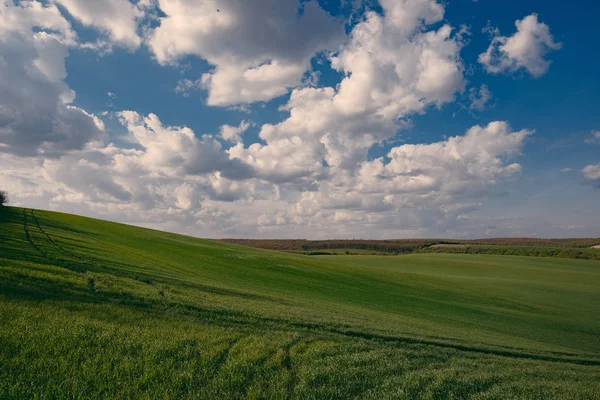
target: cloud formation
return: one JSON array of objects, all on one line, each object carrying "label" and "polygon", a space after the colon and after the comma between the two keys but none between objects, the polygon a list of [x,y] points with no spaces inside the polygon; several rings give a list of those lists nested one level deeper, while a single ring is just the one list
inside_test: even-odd
[{"label": "cloud formation", "polygon": [[596,143],[600,144],[600,131],[593,131],[584,139],[585,143],[590,144],[596,144]]},{"label": "cloud formation", "polygon": [[44,5],[35,1],[16,4],[9,0],[3,0],[1,4],[0,21],[0,153],[10,153],[22,156],[33,156],[56,157],[69,150],[82,149],[89,141],[100,139],[104,130],[103,124],[99,119],[82,109],[72,105],[76,94],[63,82],[66,77],[65,61],[69,48],[77,44],[77,35],[55,5]]},{"label": "cloud formation", "polygon": [[227,154],[223,152],[221,144],[212,135],[204,135],[199,139],[192,130],[186,127],[165,127],[155,113],[144,117],[133,111],[123,111],[118,114],[121,124],[127,127],[130,134],[129,140],[142,148],[134,154],[128,155],[121,155],[116,161],[123,170],[131,169],[142,171],[152,172],[162,176],[199,175],[218,171],[226,178],[236,180],[250,178],[254,173],[251,167],[238,159],[230,159]]},{"label": "cloud formation", "polygon": [[[498,121],[468,129],[464,134],[427,144],[405,144],[392,147],[384,157],[370,157],[372,147],[392,142],[413,117],[453,102],[465,89],[464,66],[460,54],[465,44],[460,33],[444,21],[444,6],[435,0],[380,0],[381,11],[368,11],[345,33],[343,25],[313,2],[262,0],[258,2],[157,0],[163,14],[153,28],[139,28],[152,3],[106,0],[95,3],[73,0],[56,0],[45,6],[38,2],[3,2],[5,6],[0,17],[0,151],[7,154],[0,161],[1,183],[17,201],[27,200],[31,204],[205,236],[290,236],[353,237],[428,236],[433,232],[459,236],[492,187],[517,177],[522,167],[515,162],[532,130],[512,130],[507,122]],[[223,125],[213,134],[200,135],[188,126],[165,125],[158,115],[127,110],[102,114],[111,130],[107,133],[101,120],[73,104],[75,93],[65,84],[67,51],[82,46],[62,10],[86,26],[99,30],[111,43],[133,49],[145,43],[161,65],[171,65],[191,56],[207,60],[213,68],[197,80],[181,79],[176,90],[185,95],[189,90],[208,89],[208,105],[223,106],[265,101],[292,91],[281,109],[283,121],[256,125],[250,121]],[[303,81],[315,56],[326,57],[341,80],[336,86],[319,86],[315,76]],[[485,84],[469,92],[471,110],[483,110],[493,96]],[[259,130],[259,141],[253,144],[244,133],[252,126]]]},{"label": "cloud formation", "polygon": [[294,180],[306,185],[335,170],[353,173],[365,159],[370,147],[393,137],[406,122],[405,118],[416,113],[423,113],[428,105],[440,106],[453,100],[455,93],[464,90],[463,66],[459,54],[463,44],[448,25],[443,25],[436,30],[427,30],[428,24],[439,22],[443,17],[443,8],[436,1],[415,0],[403,2],[382,2],[384,14],[370,12],[353,28],[349,40],[331,60],[332,67],[345,76],[336,88],[330,87],[317,88],[309,87],[294,89],[284,109],[290,112],[289,118],[277,124],[264,124],[258,134],[265,144],[253,144],[246,148],[239,144],[229,150],[229,154],[254,166],[262,178],[274,181]]},{"label": "cloud formation", "polygon": [[582,171],[585,179],[589,181],[596,186],[600,187],[600,163],[596,164],[591,164],[586,166]]},{"label": "cloud formation", "polygon": [[548,25],[538,21],[538,14],[532,14],[515,22],[517,32],[511,36],[501,36],[495,29],[491,44],[485,53],[480,54],[479,61],[489,73],[496,74],[506,72],[515,72],[522,68],[529,72],[533,77],[538,78],[547,72],[551,62],[545,58],[548,53],[554,50],[559,50],[562,46],[560,42],[555,42]]},{"label": "cloud formation", "polygon": [[137,32],[138,26],[138,21],[144,16],[144,6],[147,1],[141,1],[136,5],[127,0],[50,0],[54,3],[58,4],[66,9],[68,13],[85,26],[90,26],[104,33],[111,42],[131,49],[135,49],[139,47],[142,41]]},{"label": "cloud formation", "polygon": [[238,143],[242,142],[242,135],[252,124],[248,121],[243,121],[237,126],[225,125],[221,126],[220,131],[219,137],[227,141],[231,142]]},{"label": "cloud formation", "polygon": [[158,6],[165,16],[160,18],[160,25],[149,34],[148,45],[160,64],[176,63],[186,56],[198,56],[214,66],[213,70],[203,75],[200,82],[208,91],[207,104],[221,106],[266,101],[284,94],[291,88],[299,85],[306,71],[310,69],[310,59],[321,51],[334,50],[344,41],[344,28],[341,21],[336,21],[314,1],[302,2],[295,0],[262,0],[258,1],[212,0],[193,1],[185,0],[158,0]]},{"label": "cloud formation", "polygon": [[482,111],[489,107],[488,103],[493,99],[493,95],[486,84],[482,84],[479,89],[473,87],[469,91],[468,97],[470,102],[469,109],[472,111]]},{"label": "cloud formation", "polygon": [[[445,231],[467,220],[491,186],[510,179],[520,172],[520,165],[508,160],[518,156],[530,131],[512,131],[504,121],[473,127],[465,135],[426,145],[403,145],[392,148],[387,156],[370,161],[363,161],[355,174],[348,174],[332,167],[313,184],[299,185],[295,176],[265,175],[236,159],[220,148],[209,134],[199,140],[188,127],[164,126],[155,115],[142,116],[133,112],[119,113],[120,122],[129,129],[125,140],[132,145],[125,148],[108,144],[70,153],[59,158],[24,163],[21,158],[12,156],[2,161],[2,180],[8,182],[7,190],[29,199],[39,199],[54,208],[80,212],[150,226],[207,236],[279,236],[308,234],[312,230],[323,237],[355,235],[359,232],[369,236],[382,237],[391,232],[422,235],[434,231]],[[256,162],[283,161],[266,156]]]}]

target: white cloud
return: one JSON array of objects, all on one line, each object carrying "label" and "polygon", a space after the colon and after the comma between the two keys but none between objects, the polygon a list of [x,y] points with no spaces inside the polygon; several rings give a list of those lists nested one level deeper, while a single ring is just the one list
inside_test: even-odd
[{"label": "white cloud", "polygon": [[600,186],[600,163],[598,164],[592,164],[585,167],[582,171],[584,175],[584,178],[590,181],[595,185]]},{"label": "white cloud", "polygon": [[539,77],[546,73],[551,62],[545,58],[550,51],[560,49],[563,44],[555,42],[547,24],[539,22],[537,14],[532,14],[515,22],[518,31],[511,37],[501,36],[496,32],[488,49],[479,56],[479,61],[489,73],[514,72],[522,68],[526,70],[534,77]]},{"label": "white cloud", "polygon": [[58,182],[62,182],[75,191],[98,202],[109,200],[125,202],[132,200],[132,194],[106,173],[106,169],[95,164],[91,163],[84,159],[77,160],[70,157],[66,158],[75,162],[64,162],[67,160],[46,160],[44,163],[44,170],[48,177],[54,181]]},{"label": "white cloud", "polygon": [[63,7],[76,19],[84,25],[93,27],[105,33],[112,42],[131,49],[135,49],[139,47],[142,41],[137,32],[138,20],[143,17],[144,13],[142,8],[133,4],[128,0],[50,0],[53,2],[59,4]]},{"label": "white cloud", "polygon": [[140,169],[166,176],[179,176],[183,174],[203,174],[218,171],[226,177],[232,179],[246,179],[254,174],[252,168],[237,159],[231,159],[223,151],[220,143],[210,135],[204,135],[199,139],[189,127],[165,127],[155,114],[149,114],[146,118],[133,111],[124,111],[117,114],[121,122],[129,131],[133,142],[139,144],[143,150],[138,153],[129,157],[122,156],[115,161],[125,170],[135,165],[135,169]]},{"label": "white cloud", "polygon": [[198,193],[193,186],[187,183],[183,183],[183,184],[175,189],[175,205],[179,208],[185,210],[189,210],[198,206],[199,204]]},{"label": "white cloud", "polygon": [[443,5],[435,1],[411,0],[380,0],[380,3],[385,12],[386,18],[390,25],[395,28],[403,30],[409,33],[419,26],[423,23],[427,24],[431,24],[442,20],[445,12]]},{"label": "white cloud", "polygon": [[475,88],[471,88],[468,95],[470,103],[469,108],[472,111],[484,111],[493,97],[493,95],[486,84],[482,84],[479,89]]},{"label": "white cloud", "polygon": [[387,194],[419,194],[432,192],[458,194],[463,196],[483,190],[487,186],[495,183],[520,171],[519,164],[505,164],[504,160],[520,153],[524,140],[532,131],[524,130],[517,132],[512,132],[507,122],[491,122],[487,127],[474,126],[463,136],[452,137],[443,142],[416,145],[408,144],[392,148],[387,157],[391,160],[386,164],[383,158],[363,163],[358,175],[357,186],[358,190],[371,193],[381,192]]},{"label": "white cloud", "polygon": [[592,144],[596,143],[600,144],[600,131],[593,131],[585,138],[584,142],[588,144]]},{"label": "white cloud", "polygon": [[324,169],[322,161],[324,154],[324,147],[318,142],[312,145],[295,136],[291,138],[283,138],[279,140],[271,141],[266,145],[255,143],[244,149],[242,142],[228,150],[229,155],[250,165],[255,169],[258,177],[268,181],[282,183],[296,180],[304,182],[316,180],[319,175]]},{"label": "white cloud", "polygon": [[[191,172],[189,166],[201,146],[209,149],[200,151],[212,165],[228,167],[222,160],[228,152],[217,151],[209,137],[194,139],[189,128],[164,126],[154,114],[144,117],[131,112],[122,112],[121,121],[129,130],[128,139],[136,148],[120,148],[110,144],[70,153],[58,159],[27,162],[11,155],[0,162],[2,184],[18,204],[26,199],[29,205],[49,207],[153,227],[206,236],[285,236],[356,237],[362,235],[372,237],[426,235],[430,232],[443,232],[468,223],[469,215],[479,208],[479,200],[490,186],[509,179],[520,170],[519,165],[507,161],[519,154],[529,131],[514,132],[504,122],[496,122],[484,127],[474,126],[465,135],[426,145],[401,145],[390,150],[388,157],[363,162],[356,174],[347,174],[333,168],[327,180],[323,176],[314,187],[291,185],[285,180],[275,184],[265,181],[266,175],[233,180],[213,168]],[[285,154],[277,161],[284,162],[289,155]],[[268,162],[268,157],[255,162]]]},{"label": "white cloud", "polygon": [[[73,211],[78,209],[85,214],[144,224],[160,223],[181,228],[198,222],[197,215],[207,216],[208,211],[203,209],[203,204],[210,201],[231,202],[251,196],[257,183],[251,180],[252,169],[237,160],[230,160],[217,141],[208,134],[198,139],[188,127],[164,126],[156,115],[143,116],[131,111],[118,112],[120,122],[129,130],[123,141],[130,144],[126,147],[118,147],[112,144],[97,144],[54,158],[30,159],[25,162],[22,158],[11,156],[4,158],[0,164],[2,187],[16,194],[15,201],[25,198],[30,202],[42,199],[47,203],[43,207],[65,208]],[[219,215],[218,207],[212,206],[214,212]]]},{"label": "white cloud", "polygon": [[69,47],[77,45],[76,36],[67,20],[62,17],[56,6],[52,5],[45,6],[38,2],[22,2],[16,5],[10,1],[5,0],[1,2],[0,23],[0,152],[8,152],[24,156],[41,155],[53,157],[70,150],[83,148],[89,141],[97,139],[102,135],[104,127],[101,121],[84,110],[72,105],[76,94],[63,82],[66,77],[65,60]]},{"label": "white cloud", "polygon": [[265,214],[261,214],[257,219],[257,224],[259,227],[272,226],[277,226],[286,225],[290,222],[287,214],[282,211],[278,211],[280,212]]},{"label": "white cloud", "polygon": [[[260,143],[244,143],[243,134],[252,124],[242,120],[238,126],[224,125],[213,135],[197,135],[190,127],[165,125],[157,115],[123,111],[114,114],[128,133],[103,135],[102,123],[89,113],[72,105],[74,94],[65,83],[64,59],[70,46],[78,46],[75,33],[56,7],[32,3],[9,7],[10,17],[2,21],[1,50],[0,151],[11,153],[0,159],[0,179],[17,204],[51,208],[203,236],[285,236],[358,237],[426,236],[467,231],[472,217],[491,187],[515,177],[521,166],[514,162],[531,131],[513,131],[505,121],[471,128],[464,135],[429,144],[406,144],[393,147],[385,157],[368,160],[367,154],[374,145],[392,140],[412,116],[453,101],[464,89],[461,36],[443,21],[445,7],[433,0],[381,0],[383,13],[369,12],[354,26],[345,43],[329,56],[333,67],[343,78],[337,87],[312,87],[308,61],[320,50],[335,48],[344,36],[340,24],[311,2],[304,3],[304,13],[297,13],[297,1],[266,0],[246,6],[246,2],[165,0],[158,3],[166,14],[150,37],[149,45],[161,64],[173,63],[189,54],[207,59],[216,68],[201,80],[181,80],[176,90],[184,94],[203,85],[209,90],[209,104],[224,105],[269,99],[297,85],[281,110],[290,114],[282,122],[260,126]],[[483,108],[492,96],[484,85],[470,97],[472,109]],[[15,122],[45,124],[45,129],[31,130]],[[96,21],[89,25],[106,30],[113,41],[111,28]],[[25,160],[14,154],[32,156]]]},{"label": "white cloud", "polygon": [[424,112],[428,105],[440,106],[453,100],[456,93],[464,90],[463,66],[459,55],[462,45],[448,24],[433,30],[427,30],[429,23],[439,22],[443,16],[443,7],[431,0],[412,0],[399,2],[383,1],[384,15],[369,11],[364,19],[353,28],[349,41],[331,60],[333,67],[345,76],[337,87],[294,89],[284,110],[289,110],[290,117],[281,123],[263,125],[259,135],[267,144],[254,144],[245,149],[238,145],[230,150],[231,155],[244,160],[255,167],[261,176],[278,181],[294,179],[306,184],[329,172],[327,168],[354,171],[365,158],[370,148],[375,144],[393,137],[399,128],[407,123],[404,119],[412,114]]},{"label": "white cloud", "polygon": [[486,195],[489,188],[512,178],[521,168],[519,164],[507,162],[521,153],[525,139],[533,132],[525,130],[513,132],[506,122],[494,122],[485,127],[475,126],[463,136],[453,137],[441,142],[424,145],[403,145],[390,149],[387,162],[385,158],[364,162],[356,175],[346,175],[336,174],[333,179],[321,181],[318,190],[302,192],[297,202],[291,205],[287,215],[294,225],[311,224],[315,232],[330,232],[336,229],[356,235],[360,232],[369,237],[418,236],[427,236],[434,232],[446,232],[468,226],[470,215],[480,207],[480,199]]},{"label": "white cloud", "polygon": [[310,68],[310,60],[318,52],[336,48],[344,38],[342,21],[336,21],[313,1],[300,3],[296,0],[266,0],[247,2],[228,0],[204,0],[200,1],[172,0],[159,0],[158,5],[165,16],[160,19],[160,25],[151,32],[148,44],[160,64],[174,63],[188,55],[193,55],[206,59],[215,69],[203,75],[200,82],[209,91],[208,104],[223,106],[269,100],[286,93],[291,88],[300,84],[304,75]]},{"label": "white cloud", "polygon": [[176,93],[180,94],[184,97],[190,97],[190,92],[202,89],[203,85],[201,79],[195,80],[186,79],[182,79],[178,81],[176,86],[174,90]]},{"label": "white cloud", "polygon": [[248,121],[243,121],[237,126],[225,125],[221,126],[219,136],[224,140],[236,143],[242,142],[242,135],[252,124]]}]

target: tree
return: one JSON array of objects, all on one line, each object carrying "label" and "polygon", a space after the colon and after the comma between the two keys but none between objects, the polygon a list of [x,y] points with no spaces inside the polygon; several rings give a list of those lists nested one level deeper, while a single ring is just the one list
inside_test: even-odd
[{"label": "tree", "polygon": [[1,207],[8,203],[8,196],[6,192],[1,190],[0,191],[0,207]]}]

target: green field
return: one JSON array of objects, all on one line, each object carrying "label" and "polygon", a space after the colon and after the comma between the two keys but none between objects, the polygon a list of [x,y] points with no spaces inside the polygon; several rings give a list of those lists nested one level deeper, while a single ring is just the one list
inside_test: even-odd
[{"label": "green field", "polygon": [[0,216],[0,398],[87,398],[362,398],[520,398],[600,398],[600,261],[491,255],[422,253],[399,256],[311,256],[274,252],[188,237],[65,214],[7,207]]}]

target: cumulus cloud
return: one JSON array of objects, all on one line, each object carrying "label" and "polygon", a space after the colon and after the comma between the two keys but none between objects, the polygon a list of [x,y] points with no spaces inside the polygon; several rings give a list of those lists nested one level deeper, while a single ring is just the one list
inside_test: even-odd
[{"label": "cumulus cloud", "polygon": [[520,164],[505,164],[504,159],[513,157],[521,151],[524,140],[533,131],[523,130],[513,133],[506,122],[493,122],[485,127],[474,126],[463,136],[451,137],[445,141],[431,144],[408,144],[392,148],[388,154],[389,163],[382,158],[363,163],[358,175],[357,189],[371,193],[379,192],[392,195],[408,193],[415,194],[434,192],[465,195],[483,190],[486,186],[491,185],[520,171]]},{"label": "cumulus cloud", "polygon": [[[54,208],[72,211],[78,207],[85,213],[139,224],[201,235],[219,236],[235,234],[242,236],[284,234],[354,237],[360,234],[371,237],[428,235],[432,232],[445,232],[468,223],[471,214],[479,208],[481,199],[490,187],[510,179],[520,171],[520,165],[509,161],[520,154],[525,140],[533,132],[525,130],[512,131],[506,122],[493,122],[486,126],[474,126],[462,136],[452,137],[438,143],[397,146],[391,149],[387,156],[363,163],[354,175],[331,171],[330,179],[321,179],[315,187],[290,186],[285,182],[268,182],[261,175],[241,180],[228,179],[218,170],[190,173],[185,172],[189,154],[168,160],[157,155],[156,150],[162,148],[161,154],[180,154],[179,145],[189,146],[188,128],[163,126],[158,117],[151,115],[145,117],[128,112],[122,115],[122,123],[129,127],[129,141],[140,145],[133,148],[119,148],[111,144],[68,154],[59,159],[46,160],[41,163],[22,163],[20,158],[5,159],[0,165],[9,189],[30,199],[41,199]],[[203,145],[209,141],[205,138],[191,147]]]},{"label": "cumulus cloud", "polygon": [[124,111],[118,113],[121,123],[126,126],[132,136],[131,140],[138,144],[143,149],[138,153],[126,158],[119,158],[117,163],[125,169],[130,168],[134,165],[136,169],[141,169],[169,176],[185,174],[203,174],[218,171],[225,177],[231,179],[245,179],[251,177],[254,173],[251,167],[238,159],[231,159],[222,150],[221,144],[211,135],[204,135],[199,139],[189,127],[165,127],[155,113],[144,117],[134,111]]},{"label": "cumulus cloud", "polygon": [[1,4],[0,21],[0,152],[7,152],[24,156],[43,155],[47,157],[54,157],[66,151],[83,148],[89,141],[97,139],[102,135],[104,128],[103,123],[97,118],[72,104],[76,94],[63,82],[66,77],[65,60],[69,47],[76,45],[76,34],[55,5],[44,5],[36,1],[20,3],[16,5],[11,1],[3,0]]},{"label": "cumulus cloud", "polygon": [[585,179],[590,181],[590,182],[596,186],[600,187],[600,163],[598,164],[592,164],[585,167],[582,171]]},{"label": "cumulus cloud", "polygon": [[[99,202],[109,199],[124,202],[132,200],[132,194],[107,174],[105,169],[84,159],[75,159],[68,157],[63,160],[47,160],[44,164],[44,171],[53,181],[62,182],[75,191],[89,197],[94,201]],[[68,159],[75,161],[72,163],[64,162]]]},{"label": "cumulus cloud", "polygon": [[237,126],[225,125],[221,126],[219,136],[224,140],[236,143],[242,142],[242,135],[251,125],[250,121],[243,121]]},{"label": "cumulus cloud", "polygon": [[489,48],[479,56],[479,61],[489,73],[496,74],[504,72],[514,72],[522,68],[529,72],[534,77],[539,77],[545,74],[552,62],[545,58],[548,53],[554,50],[558,50],[562,47],[561,43],[555,42],[548,25],[538,21],[538,14],[532,14],[515,22],[517,32],[513,35],[508,37],[499,35],[496,30]]},{"label": "cumulus cloud", "polygon": [[493,99],[493,95],[486,84],[482,84],[479,89],[475,88],[471,88],[468,95],[470,103],[469,108],[472,111],[483,111],[488,107],[488,103]]},{"label": "cumulus cloud", "polygon": [[600,131],[593,131],[584,139],[585,143],[590,144],[594,144],[596,143],[600,144]]},{"label": "cumulus cloud", "polygon": [[160,64],[174,63],[188,55],[193,55],[206,59],[215,69],[203,75],[200,84],[209,91],[208,104],[221,106],[266,101],[286,93],[291,88],[300,84],[306,71],[310,69],[310,59],[320,51],[333,50],[344,40],[343,23],[335,20],[314,1],[301,3],[297,0],[265,0],[249,2],[212,0],[193,1],[183,0],[159,0],[158,5],[164,15],[160,20],[160,25],[150,33],[148,44]]},{"label": "cumulus cloud", "polygon": [[[144,116],[129,110],[117,113],[119,122],[127,128],[128,134],[121,140],[126,146],[96,143],[78,151],[72,151],[55,159],[44,158],[25,161],[19,157],[10,155],[2,160],[0,178],[5,188],[15,194],[15,201],[25,198],[28,202],[43,201],[43,206],[81,212],[88,215],[102,216],[123,221],[179,230],[210,219],[213,225],[225,229],[230,226],[230,213],[225,212],[212,202],[228,203],[250,198],[260,184],[251,179],[252,169],[238,160],[230,160],[227,154],[210,134],[198,138],[188,127],[165,126],[155,114]],[[227,216],[227,221],[216,221],[220,216]],[[205,204],[211,204],[210,210],[205,209]]]},{"label": "cumulus cloud", "polygon": [[128,0],[50,0],[63,7],[77,20],[84,25],[92,27],[99,30],[105,34],[111,42],[131,49],[135,49],[139,47],[142,41],[137,32],[138,26],[138,20],[143,17],[143,2],[137,6],[133,4]]},{"label": "cumulus cloud", "polygon": [[371,237],[376,230],[383,231],[378,237],[384,237],[392,232],[403,231],[403,235],[428,235],[424,232],[444,232],[469,223],[469,215],[479,208],[481,198],[487,194],[488,189],[515,176],[521,169],[520,164],[508,161],[520,154],[525,140],[533,132],[527,130],[513,131],[506,122],[493,122],[486,126],[474,126],[463,136],[457,136],[438,143],[400,146],[392,148],[386,157],[363,162],[356,175],[335,175],[335,179],[325,180],[320,183],[318,190],[301,192],[296,203],[291,204],[283,221],[293,221],[289,224],[312,225],[315,230],[328,230],[327,224],[353,232],[368,232]]},{"label": "cumulus cloud", "polygon": [[440,106],[453,100],[456,93],[464,89],[463,65],[459,55],[462,43],[448,24],[428,31],[429,25],[443,19],[443,7],[433,0],[382,1],[383,13],[370,12],[353,28],[349,40],[331,60],[332,67],[345,76],[337,87],[312,88],[308,87],[294,89],[284,109],[290,112],[290,117],[281,123],[262,125],[259,135],[267,144],[254,144],[245,149],[239,145],[230,150],[230,155],[244,160],[255,167],[259,174],[273,180],[301,179],[305,184],[327,173],[329,168],[354,171],[365,158],[373,144],[392,138],[410,115],[424,112],[427,106]]},{"label": "cumulus cloud", "polygon": [[[391,140],[416,115],[451,102],[466,88],[460,52],[464,44],[460,34],[443,22],[445,6],[433,0],[381,0],[381,12],[369,11],[354,25],[347,38],[341,25],[313,2],[266,0],[258,2],[161,0],[156,3],[164,12],[159,25],[149,32],[148,44],[160,63],[169,65],[191,54],[206,59],[215,69],[198,80],[181,80],[176,90],[184,94],[201,87],[209,89],[209,104],[222,105],[267,100],[294,88],[282,110],[285,120],[260,126],[258,144],[242,140],[253,122],[241,121],[239,125],[224,125],[213,134],[198,135],[190,127],[165,124],[157,115],[126,110],[110,114],[125,128],[103,135],[102,122],[73,104],[74,94],[65,83],[64,60],[70,47],[78,46],[76,35],[56,6],[24,1],[17,6],[4,0],[9,14],[1,14],[1,45],[0,151],[10,153],[0,159],[0,179],[17,203],[63,210],[203,236],[284,236],[357,237],[428,236],[464,230],[490,188],[519,174],[520,165],[514,162],[531,131],[513,131],[505,121],[470,128],[465,134],[428,144],[408,144],[392,147],[385,157],[369,159],[369,149]],[[82,23],[105,31],[109,39],[128,47],[136,47],[137,29],[118,31],[105,20],[114,10],[102,10],[90,23],[75,14],[90,12],[96,7],[70,0],[81,8],[63,6]],[[309,71],[311,58],[322,50],[337,50],[327,56],[342,81],[334,87],[314,87]],[[484,108],[492,96],[485,85],[470,93],[472,109]],[[27,124],[45,124],[45,129],[29,129]],[[135,12],[121,16],[128,21],[138,18]]]}]

